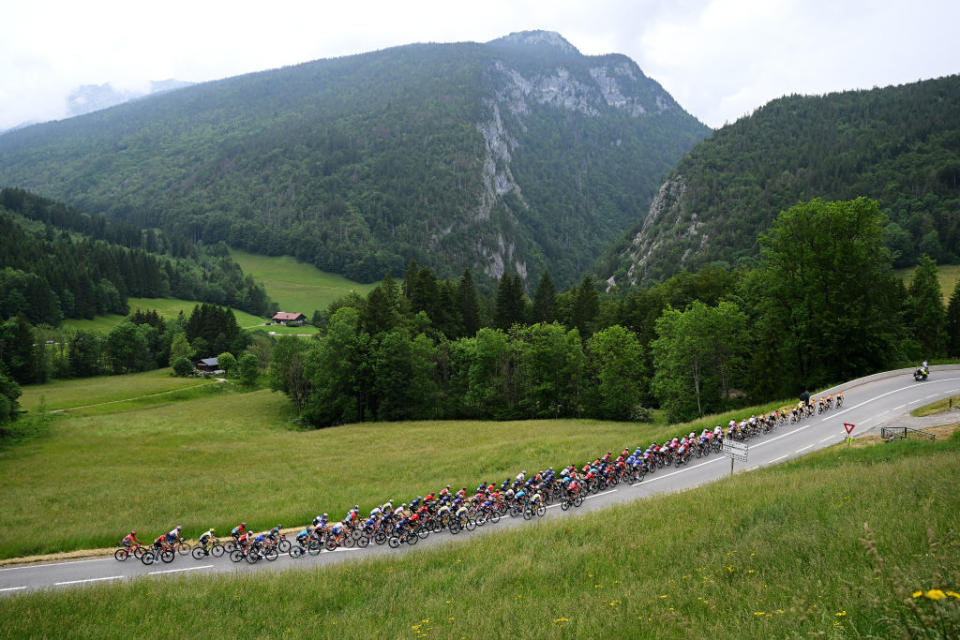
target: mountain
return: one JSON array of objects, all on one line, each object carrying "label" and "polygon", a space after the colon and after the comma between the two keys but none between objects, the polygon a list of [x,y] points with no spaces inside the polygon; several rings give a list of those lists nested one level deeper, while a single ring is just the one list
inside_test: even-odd
[{"label": "mountain", "polygon": [[886,243],[899,254],[897,266],[912,266],[920,254],[926,253],[943,263],[960,263],[960,75],[903,85],[819,96],[793,96],[777,99],[699,143],[663,181],[644,218],[617,244],[603,262],[604,277],[610,276],[609,284],[629,284],[666,277],[682,269],[693,270],[710,263],[735,264],[753,259],[757,251],[757,234],[766,230],[779,212],[808,199],[845,200],[865,196],[876,199],[890,220],[886,230]]},{"label": "mountain", "polygon": [[65,117],[73,117],[104,109],[149,95],[165,92],[193,85],[193,83],[171,79],[151,82],[150,88],[148,92],[118,90],[109,83],[98,85],[83,85],[72,90],[67,99],[67,112]]},{"label": "mountain", "polygon": [[197,85],[68,120],[25,128],[0,136],[0,186],[20,186],[80,208],[207,243],[224,241],[237,248],[272,255],[286,254],[361,281],[378,280],[387,269],[401,273],[411,259],[434,268],[440,277],[457,277],[467,266],[493,280],[506,271],[518,272],[529,286],[547,268],[560,287],[575,282],[647,207],[662,177],[709,129],[687,114],[664,89],[624,55],[585,56],[558,34],[537,31],[513,34],[488,43],[416,44],[353,56],[324,60]]}]

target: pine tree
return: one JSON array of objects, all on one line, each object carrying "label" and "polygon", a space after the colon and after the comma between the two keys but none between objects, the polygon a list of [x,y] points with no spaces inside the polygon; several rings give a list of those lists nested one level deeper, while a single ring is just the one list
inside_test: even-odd
[{"label": "pine tree", "polygon": [[556,289],[549,272],[545,270],[540,278],[533,302],[532,319],[533,323],[550,323],[556,320]]},{"label": "pine tree", "polygon": [[512,325],[524,323],[524,306],[522,281],[518,274],[516,277],[508,273],[504,273],[499,282],[494,322],[495,327],[507,331]]},{"label": "pine tree", "polygon": [[948,342],[948,355],[951,357],[960,357],[960,280],[958,280],[950,299],[946,314],[945,326]]},{"label": "pine tree", "polygon": [[465,337],[474,337],[479,327],[479,311],[476,291],[473,284],[470,268],[466,268],[459,281],[457,292],[457,304],[462,320]]},{"label": "pine tree", "polygon": [[908,311],[908,320],[914,332],[915,339],[921,348],[923,360],[943,356],[946,351],[946,313],[942,301],[942,293],[938,279],[937,263],[927,255],[922,255],[918,261],[918,265],[909,288]]},{"label": "pine tree", "polygon": [[582,280],[577,292],[572,313],[572,325],[580,331],[581,337],[585,339],[591,335],[593,322],[599,312],[599,298],[592,278],[588,273]]}]

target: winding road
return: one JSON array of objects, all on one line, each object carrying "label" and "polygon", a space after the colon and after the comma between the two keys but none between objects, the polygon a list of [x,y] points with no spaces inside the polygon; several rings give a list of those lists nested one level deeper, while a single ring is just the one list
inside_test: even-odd
[{"label": "winding road", "polygon": [[[57,589],[150,576],[159,577],[185,574],[240,573],[322,565],[382,554],[394,555],[451,541],[460,541],[515,526],[539,526],[554,519],[659,494],[684,490],[717,480],[730,473],[730,459],[722,454],[694,460],[688,466],[660,470],[635,486],[623,485],[588,497],[582,508],[563,513],[556,504],[549,507],[545,518],[528,521],[505,517],[497,524],[452,536],[447,533],[435,534],[413,547],[404,545],[397,549],[373,545],[365,549],[340,549],[294,560],[284,553],[276,562],[262,561],[254,565],[230,562],[226,557],[197,561],[188,556],[180,556],[172,564],[147,566],[134,559],[119,563],[111,557],[17,566],[0,570],[0,595],[43,589]],[[805,420],[795,425],[783,425],[773,432],[747,441],[749,450],[747,463],[734,463],[737,472],[776,464],[843,441],[847,435],[843,423],[854,423],[854,437],[887,426],[898,426],[898,420],[913,409],[960,392],[960,365],[932,366],[929,381],[914,382],[909,369],[887,372],[863,378],[826,390],[823,394],[844,391],[845,406]]]}]

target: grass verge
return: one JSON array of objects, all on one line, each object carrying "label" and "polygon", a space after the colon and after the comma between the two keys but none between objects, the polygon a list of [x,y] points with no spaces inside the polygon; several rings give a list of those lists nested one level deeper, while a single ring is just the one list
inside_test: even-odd
[{"label": "grass verge", "polygon": [[921,417],[944,413],[951,410],[956,407],[960,407],[960,395],[955,395],[951,397],[942,399],[930,404],[918,408],[910,412],[910,416]]},{"label": "grass verge", "polygon": [[739,638],[955,637],[960,630],[960,601],[950,595],[936,601],[913,593],[956,593],[960,576],[956,514],[960,506],[960,438],[919,449],[913,441],[857,449],[833,447],[783,466],[747,473],[680,494],[666,495],[576,517],[500,532],[399,557],[386,557],[319,569],[153,580],[11,596],[0,610],[0,625],[14,637],[247,637],[428,638],[577,638],[588,637]]}]

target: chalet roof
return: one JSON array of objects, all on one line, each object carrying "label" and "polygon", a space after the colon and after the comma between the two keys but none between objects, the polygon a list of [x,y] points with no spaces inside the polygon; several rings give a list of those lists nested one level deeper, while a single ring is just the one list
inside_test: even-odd
[{"label": "chalet roof", "polygon": [[214,367],[218,366],[218,360],[215,356],[214,358],[209,358],[201,359],[199,363],[203,365]]},{"label": "chalet roof", "polygon": [[274,315],[272,319],[285,321],[290,320],[295,320],[307,317],[301,313],[279,312]]}]

